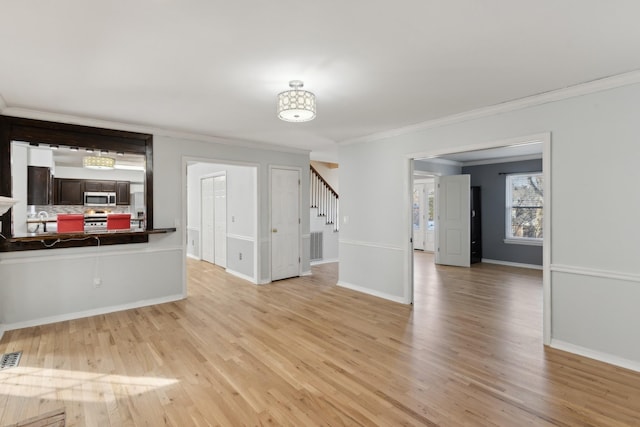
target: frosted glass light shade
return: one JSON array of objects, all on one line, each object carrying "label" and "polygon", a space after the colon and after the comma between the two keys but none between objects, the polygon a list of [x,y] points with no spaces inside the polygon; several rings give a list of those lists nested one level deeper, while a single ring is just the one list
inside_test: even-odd
[{"label": "frosted glass light shade", "polygon": [[85,168],[98,169],[113,169],[115,165],[115,159],[110,157],[96,156],[85,156],[83,159],[83,165]]},{"label": "frosted glass light shade", "polygon": [[293,81],[289,83],[292,89],[278,94],[278,117],[282,120],[290,122],[303,122],[313,120],[316,115],[316,100],[315,95],[311,92],[301,89],[303,84],[299,81]]}]

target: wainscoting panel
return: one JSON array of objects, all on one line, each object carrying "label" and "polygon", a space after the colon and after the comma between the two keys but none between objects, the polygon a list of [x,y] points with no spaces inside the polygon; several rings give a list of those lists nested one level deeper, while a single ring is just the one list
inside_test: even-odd
[{"label": "wainscoting panel", "polygon": [[339,269],[339,285],[373,295],[399,302],[409,303],[410,296],[405,295],[406,272],[403,268],[405,254],[403,248],[358,241],[349,241],[340,239],[339,254],[355,261],[348,264],[348,268],[341,263]]},{"label": "wainscoting panel", "polygon": [[611,360],[601,359],[610,363],[615,363],[615,359],[623,359],[640,364],[640,336],[637,329],[640,324],[640,311],[637,306],[640,299],[640,287],[635,276],[608,272],[596,275],[597,271],[575,267],[568,269],[564,266],[552,267],[551,279],[552,287],[552,337],[555,341],[590,350],[595,354],[605,354],[616,355]]}]

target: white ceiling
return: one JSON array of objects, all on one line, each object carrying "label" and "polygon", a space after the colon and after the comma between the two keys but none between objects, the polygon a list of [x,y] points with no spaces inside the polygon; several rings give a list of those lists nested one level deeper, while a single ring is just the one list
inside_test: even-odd
[{"label": "white ceiling", "polygon": [[[343,0],[207,1],[143,0],[134,1],[34,0],[3,2],[0,32],[0,92],[8,111],[24,108],[201,134],[242,139],[313,150],[312,157],[330,159],[337,143],[614,75],[640,69],[640,0],[540,0],[534,1],[494,0]],[[286,123],[275,116],[276,93],[287,89],[290,79],[301,79],[317,95],[318,117],[310,123]]]}]

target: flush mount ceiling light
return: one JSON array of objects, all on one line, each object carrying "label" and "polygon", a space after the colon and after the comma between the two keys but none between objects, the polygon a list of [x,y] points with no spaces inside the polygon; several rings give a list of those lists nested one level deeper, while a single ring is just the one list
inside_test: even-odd
[{"label": "flush mount ceiling light", "polygon": [[99,156],[85,156],[83,159],[83,165],[85,168],[96,169],[113,169],[115,165],[115,159],[111,157]]},{"label": "flush mount ceiling light", "polygon": [[313,120],[316,115],[316,102],[315,95],[311,92],[301,89],[303,86],[303,82],[298,80],[291,80],[288,85],[293,89],[282,92],[278,95],[278,117],[282,120],[290,122],[303,122]]}]

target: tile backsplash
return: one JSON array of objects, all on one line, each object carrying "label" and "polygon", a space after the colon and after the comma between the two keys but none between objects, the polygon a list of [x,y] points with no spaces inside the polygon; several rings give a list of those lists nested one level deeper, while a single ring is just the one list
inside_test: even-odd
[{"label": "tile backsplash", "polygon": [[79,213],[83,214],[88,213],[93,213],[96,211],[103,211],[107,213],[130,213],[130,206],[103,206],[105,207],[95,206],[90,207],[79,205],[33,205],[33,207],[28,205],[28,213],[32,212],[36,214],[42,211],[46,212],[50,216],[54,216],[58,214],[70,214]]}]

